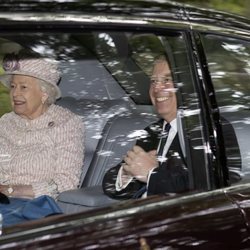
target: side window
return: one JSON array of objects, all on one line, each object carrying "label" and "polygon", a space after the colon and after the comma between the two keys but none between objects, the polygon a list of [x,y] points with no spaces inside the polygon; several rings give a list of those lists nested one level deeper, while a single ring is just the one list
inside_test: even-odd
[{"label": "side window", "polygon": [[[180,117],[178,125],[182,128],[180,135],[180,140],[183,151],[188,159],[190,176],[190,187],[193,189],[207,189],[209,186],[208,167],[205,159],[201,128],[200,118],[199,114],[200,108],[198,105],[198,97],[195,90],[191,71],[192,63],[189,59],[188,54],[188,50],[185,41],[185,35],[177,32],[170,32],[166,34],[142,33],[136,33],[106,32],[104,33],[95,33],[95,37],[96,51],[99,59],[105,66],[112,75],[119,83],[136,105],[138,111],[144,116],[146,110],[152,109],[152,107],[148,92],[149,92],[150,77],[154,60],[158,55],[167,54],[171,66],[177,95]],[[203,168],[199,167],[201,162],[203,162]]]},{"label": "side window", "polygon": [[[149,94],[153,64],[156,57],[165,54],[168,58],[174,83],[173,94],[177,100],[172,102],[178,110],[176,121],[182,156],[187,166],[191,190],[207,190],[209,186],[208,166],[205,153],[200,116],[200,107],[192,76],[192,64],[187,45],[185,33],[175,31],[165,31],[161,33],[143,32],[135,32],[109,31],[101,31],[74,33],[35,33],[1,34],[0,45],[1,64],[5,53],[34,52],[43,57],[48,57],[58,61],[62,74],[62,78],[59,86],[63,97],[57,101],[58,105],[68,108],[82,118],[85,125],[85,159],[83,172],[80,180],[82,187],[100,185],[105,172],[110,168],[116,166],[137,139],[144,138],[145,133],[141,133],[144,128],[159,120],[161,115],[157,114],[158,110],[152,106]],[[3,114],[10,110],[7,89],[0,85],[0,110]],[[168,94],[162,98],[164,102],[169,99]],[[1,65],[0,74],[4,72]],[[160,73],[157,78],[162,80]],[[8,44],[9,51],[5,49]]]},{"label": "side window", "polygon": [[[215,90],[217,102],[220,110],[225,146],[227,157],[227,164],[231,173],[235,171],[242,170],[244,174],[249,171],[250,165],[249,139],[250,129],[249,123],[250,95],[250,42],[247,41],[212,35],[204,35],[202,38],[203,44],[207,57],[209,69]],[[230,128],[232,125],[234,133]]]},{"label": "side window", "polygon": [[[109,168],[120,162],[121,158],[131,146],[131,142],[136,136],[135,130],[143,129],[158,118],[149,96],[150,78],[155,57],[163,54],[167,54],[171,66],[176,92],[179,112],[178,123],[180,130],[180,141],[183,153],[188,160],[190,175],[190,186],[194,189],[207,189],[208,184],[207,171],[205,167],[201,169],[199,163],[205,161],[200,122],[198,100],[193,83],[190,61],[184,33],[171,31],[158,34],[150,32],[132,32],[110,31],[101,31],[74,33],[58,33],[2,34],[0,41],[0,55],[2,60],[5,53],[16,53],[20,50],[34,51],[44,57],[49,57],[58,61],[63,75],[59,86],[62,92],[62,97],[57,104],[68,108],[84,118],[86,133],[86,156],[84,165],[87,172],[98,144],[102,137],[103,130],[108,120],[121,117],[121,120],[127,120],[128,114],[135,117],[134,123],[131,118],[128,126],[123,122],[127,132],[119,130],[119,141],[116,136],[117,130],[108,141],[111,145],[114,141],[114,146],[100,149],[98,153],[99,160],[91,166],[102,167],[102,174]],[[9,111],[10,107],[7,89],[0,84],[0,115]],[[0,74],[4,73],[2,67],[0,67]],[[131,133],[134,137],[130,137],[126,133]],[[110,148],[114,148],[114,152],[110,152]],[[199,155],[198,161],[195,155]],[[108,152],[108,155],[101,152]],[[5,50],[6,46],[10,49]]]}]

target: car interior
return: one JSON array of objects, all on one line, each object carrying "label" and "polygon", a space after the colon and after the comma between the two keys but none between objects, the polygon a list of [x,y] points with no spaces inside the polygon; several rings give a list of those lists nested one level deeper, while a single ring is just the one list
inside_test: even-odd
[{"label": "car interior", "polygon": [[[122,53],[122,55],[117,55],[117,61],[123,69],[124,75],[121,74],[114,78],[115,73],[112,65],[107,65],[110,60],[106,62],[101,61],[107,60],[105,56],[102,60],[97,56],[96,48],[91,48],[89,45],[83,46],[82,41],[86,44],[92,38],[91,45],[98,35],[102,39],[111,39],[109,34],[96,33],[80,35],[69,34],[67,42],[74,41],[75,47],[71,44],[71,48],[66,48],[64,53],[60,52],[60,47],[63,39],[61,35],[55,36],[49,35],[44,37],[38,34],[33,38],[32,44],[26,35],[18,39],[14,37],[2,39],[2,48],[1,53],[11,53],[22,50],[23,48],[43,54],[50,53],[60,62],[60,70],[64,73],[59,85],[62,92],[62,98],[55,103],[71,110],[82,118],[85,128],[85,153],[83,166],[80,180],[79,189],[66,191],[60,194],[58,198],[58,203],[65,213],[69,213],[96,208],[115,202],[104,195],[101,187],[102,179],[107,169],[118,164],[127,151],[132,146],[143,131],[145,127],[157,119],[157,115],[154,112],[150,103],[148,94],[149,82],[149,76],[139,68],[137,64],[128,55],[128,51],[120,41],[126,38],[123,33],[112,34],[112,39],[122,47],[114,53]],[[131,87],[130,94],[126,93],[125,87],[119,84],[125,77],[129,77],[131,85],[127,87],[127,92]],[[107,57],[110,56],[110,48],[106,48]],[[139,79],[141,84],[140,91],[137,91]]]},{"label": "car interior", "polygon": [[[0,43],[0,56],[7,52],[12,53],[25,48],[45,56],[54,58],[60,62],[60,68],[63,74],[59,87],[62,92],[62,98],[58,100],[57,104],[69,109],[81,117],[85,126],[85,157],[78,189],[65,191],[59,195],[58,200],[59,205],[65,213],[72,213],[105,206],[117,202],[104,195],[101,185],[104,174],[110,168],[118,164],[126,153],[135,143],[136,139],[144,135],[144,128],[158,119],[150,102],[148,93],[150,81],[150,73],[154,56],[163,53],[168,53],[173,68],[175,81],[181,94],[185,95],[185,81],[190,81],[190,69],[183,57],[187,54],[181,46],[183,37],[170,32],[168,38],[150,33],[112,32],[91,32],[80,34],[76,33],[70,34],[44,34],[40,33],[30,34],[3,34]],[[248,168],[250,159],[245,135],[249,128],[249,118],[244,110],[244,118],[237,110],[233,112],[226,112],[225,116],[234,126],[240,147],[242,166]],[[191,94],[184,99],[190,104],[186,104],[184,100],[179,100],[182,106],[189,105],[197,106],[197,99]],[[184,132],[180,134],[184,152],[188,152],[189,144]],[[184,117],[180,123],[184,121]]]}]

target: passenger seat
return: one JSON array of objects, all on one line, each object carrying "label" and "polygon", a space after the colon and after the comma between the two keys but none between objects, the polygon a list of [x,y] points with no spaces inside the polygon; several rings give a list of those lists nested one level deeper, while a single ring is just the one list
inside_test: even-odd
[{"label": "passenger seat", "polygon": [[58,198],[58,203],[65,213],[69,213],[87,210],[111,204],[117,201],[111,199],[104,194],[101,186],[104,175],[108,169],[118,164],[126,153],[135,143],[137,138],[145,132],[143,129],[157,119],[156,115],[137,111],[133,111],[116,115],[108,121],[104,128],[101,139],[98,144],[95,152],[80,189],[66,191],[60,194]]}]

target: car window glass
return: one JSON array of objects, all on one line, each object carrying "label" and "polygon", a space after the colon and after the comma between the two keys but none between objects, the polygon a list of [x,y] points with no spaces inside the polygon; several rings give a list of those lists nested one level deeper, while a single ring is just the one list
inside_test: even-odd
[{"label": "car window glass", "polygon": [[[199,115],[198,99],[195,91],[191,73],[191,66],[183,34],[174,32],[160,34],[148,33],[118,32],[104,30],[106,31],[79,33],[37,33],[1,34],[0,45],[0,57],[1,63],[6,53],[17,53],[21,51],[33,52],[45,57],[51,58],[59,62],[59,66],[62,73],[62,79],[59,86],[62,92],[62,98],[56,103],[67,108],[82,117],[85,125],[85,159],[81,181],[81,188],[100,185],[105,171],[119,163],[124,155],[134,144],[137,139],[144,136],[143,129],[159,119],[152,106],[149,95],[150,79],[154,58],[161,54],[167,54],[170,62],[180,111],[178,125],[182,131],[179,136],[182,150],[185,157],[190,158],[187,162],[190,173],[190,188],[195,189],[206,189],[208,184],[206,175],[207,169],[200,169],[200,162],[205,162],[202,135],[196,133],[201,131]],[[7,88],[0,84],[0,115],[10,111],[10,104]],[[194,151],[200,155],[199,161],[194,161],[194,153],[189,151]],[[196,164],[198,170],[193,181],[193,173]],[[4,68],[0,67],[0,75]]]},{"label": "car window glass", "polygon": [[241,169],[245,175],[249,172],[250,162],[250,156],[248,143],[249,139],[248,136],[250,131],[249,126],[250,92],[250,43],[242,40],[211,35],[204,35],[202,39],[206,54],[210,73],[215,88],[216,98],[222,119],[222,129],[227,130],[227,126],[225,125],[224,118],[233,126],[236,135],[235,139],[228,134],[226,139],[230,138],[238,141],[239,149],[235,143],[230,145],[225,142],[227,158],[227,163],[231,172],[236,171]]}]

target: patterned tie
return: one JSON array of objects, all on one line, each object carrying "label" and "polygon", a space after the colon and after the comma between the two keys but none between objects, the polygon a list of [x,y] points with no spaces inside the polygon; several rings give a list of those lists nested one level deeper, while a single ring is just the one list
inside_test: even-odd
[{"label": "patterned tie", "polygon": [[166,144],[169,132],[169,131],[171,127],[170,123],[167,123],[165,126],[165,127],[162,134],[160,142],[160,146],[157,154],[158,156],[162,156],[165,144]]}]

